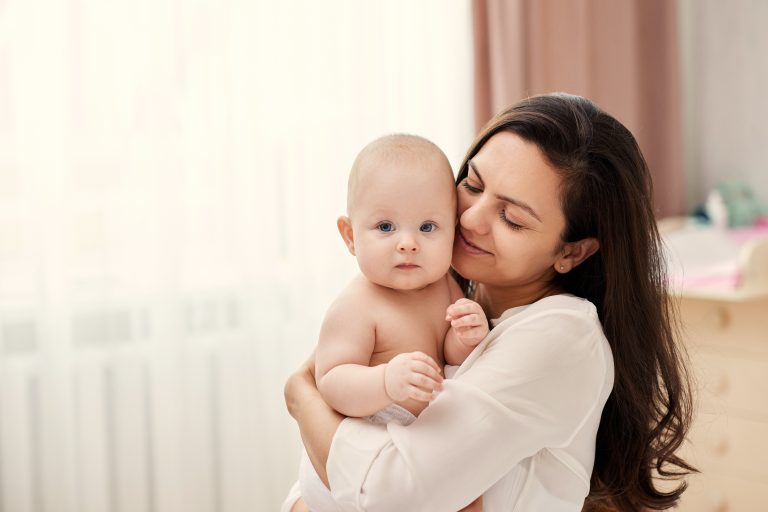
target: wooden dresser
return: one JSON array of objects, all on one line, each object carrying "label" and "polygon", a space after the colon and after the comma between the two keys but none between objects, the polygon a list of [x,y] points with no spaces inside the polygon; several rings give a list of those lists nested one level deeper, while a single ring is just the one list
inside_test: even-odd
[{"label": "wooden dresser", "polygon": [[695,420],[687,443],[682,452],[702,473],[690,478],[688,491],[684,494],[679,510],[687,512],[768,512],[768,239],[759,239],[746,244],[739,255],[742,282],[736,290],[718,292],[690,289],[682,291],[679,299],[680,313],[684,331],[683,336],[691,358],[697,403]]},{"label": "wooden dresser", "polygon": [[697,404],[696,418],[683,453],[702,473],[691,478],[679,510],[690,512],[755,512],[768,511],[768,294],[735,294],[731,296],[684,296],[679,303],[685,331],[684,335],[693,365]]}]

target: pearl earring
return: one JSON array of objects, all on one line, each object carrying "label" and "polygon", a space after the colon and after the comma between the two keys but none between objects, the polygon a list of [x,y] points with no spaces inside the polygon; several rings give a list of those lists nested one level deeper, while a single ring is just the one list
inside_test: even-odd
[{"label": "pearl earring", "polygon": [[562,271],[564,270],[564,266],[561,264],[559,268],[561,272]]}]

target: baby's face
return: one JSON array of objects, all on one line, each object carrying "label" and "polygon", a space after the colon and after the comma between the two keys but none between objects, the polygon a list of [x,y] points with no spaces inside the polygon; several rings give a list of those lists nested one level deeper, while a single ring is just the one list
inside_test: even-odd
[{"label": "baby's face", "polygon": [[444,167],[444,162],[430,164],[422,159],[409,158],[394,162],[382,162],[374,171],[364,174],[357,188],[351,220],[354,236],[354,250],[361,271],[372,282],[392,289],[403,290],[420,289],[442,278],[450,268],[456,216],[456,192],[450,171]]}]

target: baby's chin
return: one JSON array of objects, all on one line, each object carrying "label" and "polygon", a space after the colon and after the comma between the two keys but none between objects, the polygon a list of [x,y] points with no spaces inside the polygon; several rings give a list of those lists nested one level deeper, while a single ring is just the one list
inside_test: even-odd
[{"label": "baby's chin", "polygon": [[[443,279],[448,270],[446,268],[445,271],[439,274],[435,273],[428,273],[428,277],[426,276],[419,278],[415,276],[411,278],[404,276],[400,276],[393,278],[383,279],[378,276],[370,276],[364,273],[365,277],[370,281],[376,285],[396,291],[408,292],[421,290]],[[417,270],[410,270],[405,272],[427,272],[422,267]]]}]

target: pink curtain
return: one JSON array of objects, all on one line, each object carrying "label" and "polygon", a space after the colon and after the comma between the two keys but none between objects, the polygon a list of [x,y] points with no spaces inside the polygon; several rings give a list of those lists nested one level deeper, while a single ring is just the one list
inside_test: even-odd
[{"label": "pink curtain", "polygon": [[682,142],[678,66],[676,17],[677,1],[669,0],[473,0],[475,55],[476,124],[479,129],[493,114],[524,97],[547,92],[560,91],[586,96],[623,122],[637,138],[653,175],[656,206],[658,217],[681,214],[683,208],[681,146]]}]

